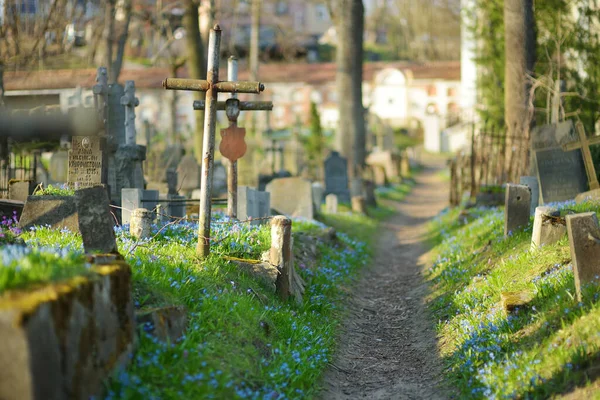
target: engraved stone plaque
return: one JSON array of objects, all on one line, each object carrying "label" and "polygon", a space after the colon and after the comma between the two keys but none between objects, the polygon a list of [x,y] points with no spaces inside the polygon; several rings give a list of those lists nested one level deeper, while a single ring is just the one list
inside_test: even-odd
[{"label": "engraved stone plaque", "polygon": [[87,136],[72,136],[72,146],[68,156],[68,185],[71,187],[84,188],[102,184],[102,157],[101,140],[99,137]]}]

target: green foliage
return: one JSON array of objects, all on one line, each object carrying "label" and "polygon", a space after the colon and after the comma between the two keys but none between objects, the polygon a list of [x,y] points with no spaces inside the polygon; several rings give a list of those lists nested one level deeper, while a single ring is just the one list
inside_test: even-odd
[{"label": "green foliage", "polygon": [[[441,345],[441,355],[448,367],[449,379],[459,391],[458,398],[549,398],[571,390],[576,386],[586,386],[600,349],[600,288],[594,284],[584,288],[584,303],[577,302],[568,240],[566,236],[556,244],[530,252],[531,226],[504,238],[503,231],[504,214],[502,209],[472,208],[448,210],[439,215],[431,226],[431,233],[435,244],[433,264],[427,274],[434,290],[428,301],[438,321],[437,327]],[[526,291],[534,297],[530,303],[508,314],[500,304],[501,293]],[[586,211],[600,211],[599,205],[567,203],[557,204],[561,210]],[[573,398],[588,398],[585,394]]]},{"label": "green foliage", "polygon": [[[565,109],[568,114],[580,110],[578,117],[584,124],[587,132],[594,132],[594,125],[600,115],[598,104],[600,103],[600,42],[597,28],[600,23],[599,15],[594,9],[594,4],[588,0],[550,0],[535,2],[535,13],[537,37],[537,59],[535,71],[536,78],[546,77],[547,81],[557,80],[559,70],[561,79],[566,81],[566,92],[578,92],[579,96],[568,96],[564,98]],[[478,80],[482,106],[480,110],[483,119],[496,126],[504,126],[504,96],[505,48],[504,43],[503,0],[476,1],[475,9],[465,10],[467,20],[476,21],[470,28],[478,42],[478,53],[475,60],[481,70]],[[545,123],[547,119],[547,89],[537,89],[535,95],[535,104],[538,111],[535,116],[537,123]],[[573,10],[577,10],[579,17],[575,18]],[[558,59],[562,60],[559,68]]]},{"label": "green foliage", "polygon": [[75,194],[75,189],[70,188],[66,185],[62,185],[57,187],[49,184],[46,188],[41,188],[35,191],[33,194],[39,196],[71,196]]},{"label": "green foliage", "polygon": [[318,111],[317,106],[314,102],[311,102],[310,115],[310,134],[303,142],[304,147],[308,159],[308,163],[315,176],[316,176],[322,165],[323,161],[323,155],[326,145],[326,139],[324,135],[320,120],[320,116]]}]

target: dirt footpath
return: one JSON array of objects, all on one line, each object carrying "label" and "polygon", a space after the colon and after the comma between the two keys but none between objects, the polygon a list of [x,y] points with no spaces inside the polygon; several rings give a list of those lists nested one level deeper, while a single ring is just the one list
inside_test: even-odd
[{"label": "dirt footpath", "polygon": [[448,204],[448,183],[443,183],[438,173],[444,165],[441,161],[424,161],[427,168],[416,178],[417,184],[402,203],[394,203],[398,212],[385,223],[372,266],[366,269],[354,290],[354,296],[348,305],[349,311],[339,338],[339,347],[332,363],[324,378],[324,389],[320,396],[325,400],[334,399],[444,399],[448,397],[438,386],[441,381],[441,362],[438,356],[434,323],[427,313],[423,300],[427,293],[427,287],[422,274],[428,249],[426,241],[426,223]]}]

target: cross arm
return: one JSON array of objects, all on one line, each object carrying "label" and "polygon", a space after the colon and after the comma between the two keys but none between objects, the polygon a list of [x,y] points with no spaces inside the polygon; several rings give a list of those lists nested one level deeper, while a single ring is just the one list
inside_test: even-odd
[{"label": "cross arm", "polygon": [[[581,143],[582,142],[578,141],[577,142],[567,143],[563,145],[562,146],[563,151],[570,151],[575,150],[579,148],[581,148]],[[587,140],[589,146],[590,145],[595,145],[600,144],[600,136],[596,136],[592,137]]]},{"label": "cross arm", "polygon": [[[218,92],[229,93],[241,93],[258,94],[265,89],[264,84],[259,82],[245,81],[234,82],[225,81],[221,82],[218,82],[212,85]],[[203,80],[176,78],[168,78],[163,81],[163,88],[170,90],[177,90],[200,91],[206,92],[211,89],[211,85],[209,81]]]},{"label": "cross arm", "polygon": [[[239,111],[272,111],[273,107],[273,103],[270,101],[239,101]],[[205,110],[205,101],[194,101],[193,106],[194,110]],[[226,110],[226,102],[219,101],[217,104],[217,110]]]}]

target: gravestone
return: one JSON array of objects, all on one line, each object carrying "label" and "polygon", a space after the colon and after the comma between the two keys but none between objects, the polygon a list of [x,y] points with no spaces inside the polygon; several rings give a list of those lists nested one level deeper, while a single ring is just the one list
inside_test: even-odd
[{"label": "gravestone", "polygon": [[338,210],[338,199],[337,195],[333,194],[328,194],[325,199],[326,205],[326,212],[332,214],[337,214]]},{"label": "gravestone", "polygon": [[341,156],[337,151],[332,151],[329,156],[325,161],[324,165],[325,175],[325,195],[332,193],[338,195],[339,200],[343,202],[350,202],[350,197],[348,175],[347,164],[347,160]]},{"label": "gravestone", "polygon": [[564,152],[561,146],[576,139],[573,124],[570,120],[556,124],[544,125],[532,131],[532,147],[533,163],[539,181],[540,191],[540,204],[569,200],[573,199],[580,193],[588,189],[587,178],[581,150]]},{"label": "gravestone", "polygon": [[177,168],[177,173],[178,181],[177,186],[182,192],[187,193],[199,188],[200,188],[201,178],[201,168],[198,164],[195,157],[191,155],[185,155],[181,160]]},{"label": "gravestone", "polygon": [[593,282],[598,283],[600,275],[600,229],[598,226],[598,220],[595,212],[588,212],[586,213],[574,214],[566,216],[566,223],[570,246],[577,297],[580,302],[582,299],[582,287],[587,284]]},{"label": "gravestone", "polygon": [[367,206],[376,207],[377,207],[377,202],[375,192],[375,184],[373,181],[369,180],[364,180],[363,183],[365,195]]},{"label": "gravestone", "polygon": [[114,229],[114,220],[110,210],[110,205],[107,190],[104,186],[95,186],[75,191],[75,200],[77,209],[79,225],[79,230],[82,236],[84,248],[86,253],[118,253]]},{"label": "gravestone", "polygon": [[68,184],[70,187],[81,188],[91,187],[102,184],[103,160],[102,142],[100,137],[90,136],[72,136],[72,147],[68,154]]},{"label": "gravestone", "polygon": [[138,208],[133,210],[131,214],[130,227],[130,234],[134,237],[138,239],[143,239],[151,237],[152,233],[152,225],[154,218],[154,212],[144,208]]},{"label": "gravestone", "polygon": [[271,207],[279,212],[292,217],[303,217],[309,219],[314,219],[312,192],[312,187],[310,182],[301,178],[290,177],[292,178],[280,178],[272,180],[266,187],[266,191],[270,192],[271,200]]},{"label": "gravestone", "polygon": [[535,211],[534,223],[532,232],[531,247],[531,251],[547,245],[551,245],[559,241],[566,233],[566,222],[565,217],[561,217],[556,208],[544,206],[538,206]]},{"label": "gravestone", "polygon": [[258,204],[255,193],[256,191],[252,188],[245,186],[238,186],[238,195],[237,216],[240,221],[245,221],[257,217],[259,213],[258,208]]},{"label": "gravestone", "polygon": [[[257,200],[258,204],[258,218],[265,218],[271,216],[270,196],[270,192],[260,191],[256,191]],[[260,224],[266,221],[259,221]]]},{"label": "gravestone", "polygon": [[313,182],[312,185],[313,201],[314,207],[316,212],[319,212],[321,208],[321,205],[323,202],[325,188],[323,186],[320,182]]},{"label": "gravestone", "polygon": [[134,210],[140,208],[145,208],[151,211],[155,210],[158,204],[159,196],[159,192],[155,190],[146,190],[134,188],[124,188],[121,192],[122,205],[121,222],[124,225],[130,223],[131,213]]},{"label": "gravestone", "polygon": [[8,199],[13,200],[21,201],[25,202],[28,196],[32,195],[34,190],[35,190],[36,184],[34,181],[28,180],[9,180],[8,195]]},{"label": "gravestone", "polygon": [[186,196],[175,194],[167,194],[167,200],[175,200],[173,201],[169,201],[167,211],[172,220],[175,220],[183,218],[186,216],[186,203],[181,200],[186,200]]},{"label": "gravestone", "polygon": [[524,185],[529,187],[531,191],[531,200],[530,215],[535,215],[536,209],[539,204],[539,185],[537,177],[531,176],[521,176],[520,179],[520,185]]},{"label": "gravestone", "polygon": [[65,183],[68,179],[69,161],[69,157],[68,152],[63,150],[55,151],[50,158],[49,165],[49,172],[51,181],[54,182]]},{"label": "gravestone", "polygon": [[19,227],[24,230],[28,230],[35,226],[49,226],[53,229],[66,229],[72,232],[78,232],[79,226],[76,204],[74,196],[59,196],[45,195],[43,196],[33,195],[27,197],[19,222]]},{"label": "gravestone", "polygon": [[523,185],[507,184],[505,202],[505,214],[504,235],[507,236],[512,232],[513,233],[520,229],[528,225],[530,217],[530,212],[531,192],[529,187]]},{"label": "gravestone", "polygon": [[221,161],[216,161],[213,165],[213,173],[212,196],[217,197],[223,195],[227,193],[227,169]]}]

